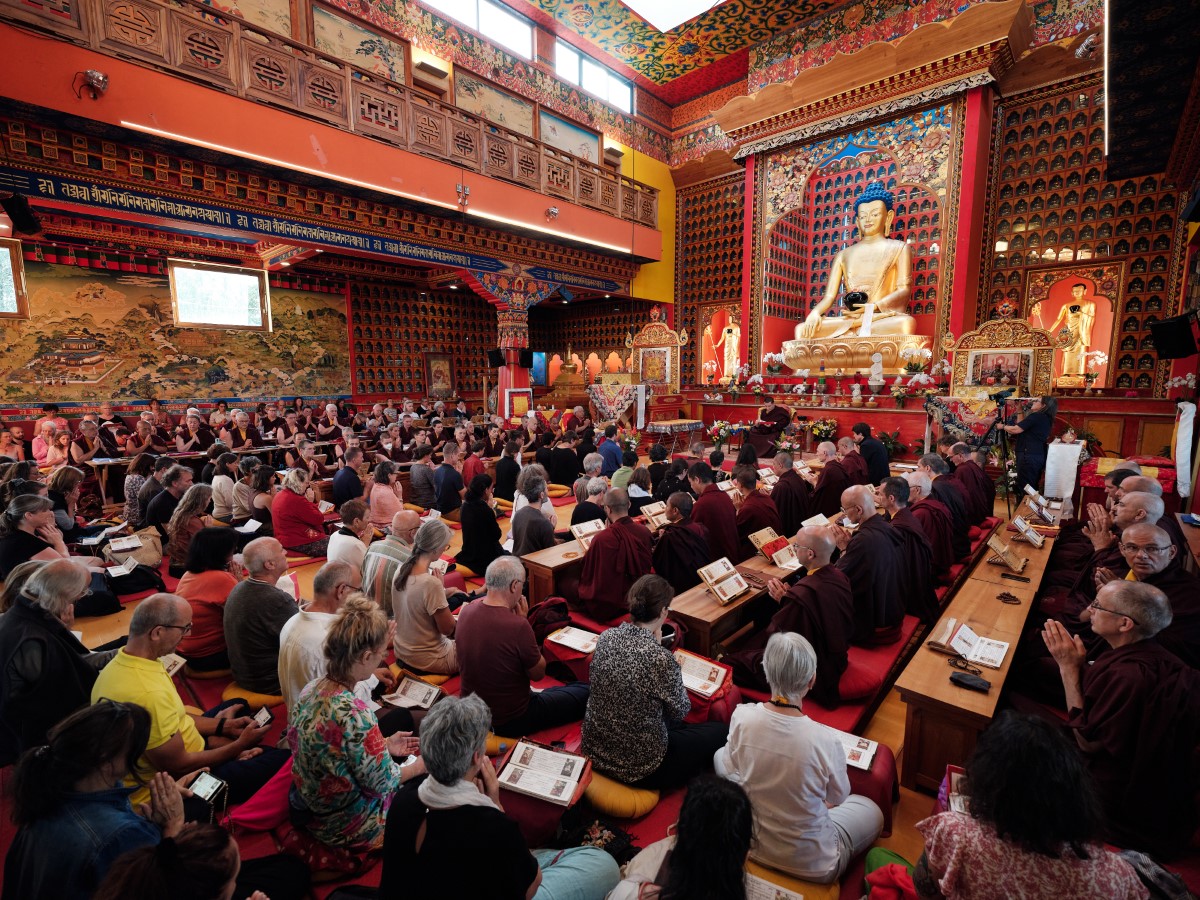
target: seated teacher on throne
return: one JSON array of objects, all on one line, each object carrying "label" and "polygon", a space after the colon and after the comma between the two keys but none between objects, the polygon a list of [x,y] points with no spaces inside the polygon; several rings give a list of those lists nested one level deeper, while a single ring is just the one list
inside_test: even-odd
[{"label": "seated teacher on throne", "polygon": [[776,440],[790,422],[790,415],[787,410],[776,405],[773,397],[766,396],[758,420],[746,434],[746,442],[753,447],[760,458],[773,455]]},{"label": "seated teacher on throne", "polygon": [[[894,197],[879,180],[868,183],[855,202],[856,222],[860,239],[841,250],[834,259],[825,295],[805,320],[796,326],[796,340],[806,340],[849,336],[910,335],[915,331],[915,319],[907,313],[911,287],[912,252],[906,242],[887,237],[894,218]],[[841,316],[826,316],[844,285],[846,308]],[[864,314],[869,305],[872,312],[869,327],[864,328]]]}]

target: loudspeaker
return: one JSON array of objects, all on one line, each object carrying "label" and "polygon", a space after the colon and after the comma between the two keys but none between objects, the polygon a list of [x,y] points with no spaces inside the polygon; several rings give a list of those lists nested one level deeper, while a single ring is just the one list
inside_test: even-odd
[{"label": "loudspeaker", "polygon": [[1181,359],[1197,354],[1198,348],[1193,326],[1195,312],[1169,318],[1151,324],[1150,329],[1155,349],[1160,359]]},{"label": "loudspeaker", "polygon": [[501,349],[494,349],[487,351],[488,367],[497,368],[502,367],[505,363],[504,354]]},{"label": "loudspeaker", "polygon": [[533,351],[528,349],[521,349],[519,352],[519,364],[521,368],[531,369],[533,365]]},{"label": "loudspeaker", "polygon": [[0,196],[0,206],[11,221],[14,234],[20,234],[35,235],[41,233],[42,227],[27,198],[19,194],[14,193],[7,196]]}]

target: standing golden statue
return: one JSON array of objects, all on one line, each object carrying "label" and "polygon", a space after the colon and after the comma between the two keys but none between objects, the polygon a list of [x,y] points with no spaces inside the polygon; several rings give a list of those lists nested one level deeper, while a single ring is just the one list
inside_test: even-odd
[{"label": "standing golden statue", "polygon": [[[894,218],[894,197],[879,180],[868,183],[855,202],[855,216],[860,239],[841,250],[834,259],[825,294],[805,320],[795,327],[796,340],[806,340],[852,336],[913,335],[917,323],[907,312],[911,288],[912,257],[908,243],[887,237]],[[841,316],[826,316],[843,287],[845,291],[845,310]],[[870,309],[869,321],[865,314]]]}]

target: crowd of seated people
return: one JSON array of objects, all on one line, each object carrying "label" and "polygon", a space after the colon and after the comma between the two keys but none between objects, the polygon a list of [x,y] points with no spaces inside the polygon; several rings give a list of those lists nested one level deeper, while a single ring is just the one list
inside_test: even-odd
[{"label": "crowd of seated people", "polygon": [[[746,859],[812,883],[837,882],[878,836],[885,816],[873,800],[851,792],[842,746],[804,711],[807,699],[836,708],[850,647],[896,643],[901,622],[962,554],[959,537],[990,513],[990,499],[967,449],[954,443],[927,457],[905,478],[874,479],[879,462],[869,432],[821,448],[826,470],[807,484],[785,458],[768,461],[784,491],[760,489],[757,458],[740,457],[727,491],[711,465],[650,453],[650,467],[615,441],[528,419],[513,433],[448,412],[422,429],[415,404],[361,413],[331,405],[316,413],[280,405],[257,411],[257,428],[243,410],[189,411],[178,424],[158,407],[133,432],[208,458],[204,472],[149,445],[123,467],[127,520],[162,532],[167,571],[179,586],[139,602],[124,646],[92,653],[71,632],[100,564],[69,546],[89,528],[78,510],[91,457],[108,453],[102,437],[116,416],[83,423],[41,497],[32,489],[47,474],[28,467],[0,483],[12,495],[0,521],[0,566],[7,606],[0,618],[0,755],[49,799],[19,807],[19,836],[6,863],[6,885],[60,885],[62,896],[139,896],[136,878],[160,878],[164,838],[181,866],[209,811],[174,780],[206,767],[226,782],[229,804],[250,799],[291,758],[293,835],[286,848],[311,864],[353,875],[366,852],[383,854],[383,895],[443,896],[503,878],[529,896],[552,896],[557,878],[583,897],[703,896],[695,885],[740,884]],[[1176,572],[1177,546],[1150,486],[1132,482],[1104,521],[1089,524],[1091,591],[1070,622],[1049,618],[1039,637],[1056,670],[1073,745],[1002,717],[987,735],[1027,746],[1029,755],[1005,768],[984,739],[968,766],[973,806],[922,823],[927,852],[911,876],[921,897],[1056,896],[1045,885],[1087,885],[1092,896],[1143,896],[1128,864],[1094,844],[1100,838],[1172,858],[1185,848],[1195,822],[1191,793],[1177,784],[1200,737],[1190,626],[1192,583]],[[482,753],[487,731],[510,739],[573,725],[596,772],[633,789],[688,790],[675,836],[646,849],[622,874],[606,853],[527,850]],[[697,567],[726,555],[734,564],[756,553],[748,535],[769,526],[789,537],[804,570],[765,589],[778,605],[726,656],[735,683],[769,695],[709,721],[684,721],[695,705],[662,632],[674,594],[694,588]],[[607,524],[587,549],[573,606],[605,628],[582,680],[546,687],[547,658],[530,617],[524,556],[557,544],[550,484],[576,489]],[[229,671],[235,687],[281,699],[288,726],[286,749],[268,748],[245,700],[228,700],[201,714],[189,711],[158,658],[179,652],[194,673]],[[456,692],[424,715],[377,704],[395,682],[388,658],[418,675],[459,676]],[[1073,815],[1014,817],[993,802],[1041,759],[1044,794]],[[62,747],[75,746],[103,712],[115,723],[80,768],[41,769]],[[454,525],[462,531],[458,563],[483,581],[478,598],[453,588],[444,565]],[[1004,859],[1013,887],[984,890],[963,855]],[[47,833],[92,849],[74,865],[50,872],[43,847]],[[303,604],[287,576],[290,556],[325,559]],[[67,809],[86,809],[111,824],[105,834],[72,834]],[[847,525],[790,528],[833,498]],[[229,844],[209,838],[210,876],[230,883]],[[667,525],[651,531],[637,513],[665,490]],[[332,483],[336,521],[318,506],[322,481]],[[451,866],[465,841],[486,865]],[[63,424],[46,421],[47,456]],[[292,896],[286,872],[268,896]],[[512,509],[498,502],[501,481],[512,487]],[[1045,883],[1030,888],[1023,871],[1045,872]],[[252,540],[230,526],[259,521]],[[499,517],[511,516],[507,550]],[[322,463],[312,442],[330,442]]]}]

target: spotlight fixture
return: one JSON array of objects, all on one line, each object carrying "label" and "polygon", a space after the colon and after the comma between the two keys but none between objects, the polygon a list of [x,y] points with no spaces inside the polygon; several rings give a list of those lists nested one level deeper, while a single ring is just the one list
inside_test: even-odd
[{"label": "spotlight fixture", "polygon": [[559,208],[556,206],[551,206],[545,210],[546,220],[551,221],[557,219],[559,212]]},{"label": "spotlight fixture", "polygon": [[77,98],[81,98],[83,89],[87,89],[92,100],[99,99],[99,95],[105,93],[110,82],[107,74],[95,69],[90,69],[76,74],[76,79],[80,79],[82,83],[76,91]]}]

